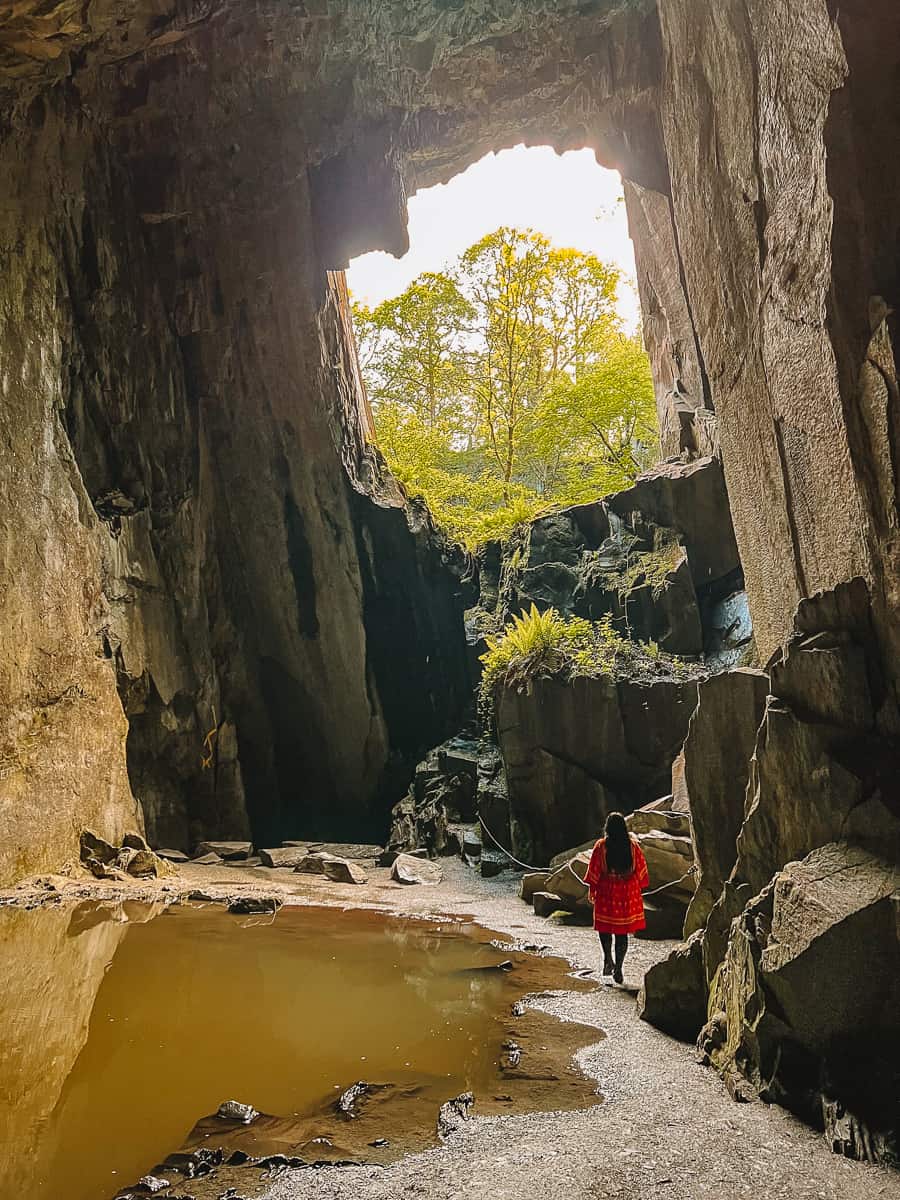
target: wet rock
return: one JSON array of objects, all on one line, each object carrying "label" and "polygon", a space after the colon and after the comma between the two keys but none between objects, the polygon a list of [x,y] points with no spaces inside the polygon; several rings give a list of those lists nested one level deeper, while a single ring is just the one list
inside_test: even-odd
[{"label": "wet rock", "polygon": [[234,1121],[247,1125],[253,1122],[261,1114],[252,1105],[233,1100],[228,1100],[219,1105],[216,1116],[223,1120]]},{"label": "wet rock", "polygon": [[461,1128],[463,1124],[470,1119],[475,1102],[473,1092],[465,1092],[442,1105],[439,1111],[437,1122],[437,1132],[439,1139],[443,1141]]},{"label": "wet rock", "polygon": [[399,854],[391,869],[391,878],[398,883],[435,885],[440,883],[443,878],[443,871],[438,864],[429,860],[420,859],[407,854]]},{"label": "wet rock", "polygon": [[110,865],[114,863],[118,855],[118,848],[114,846],[90,830],[85,828],[80,835],[80,845],[81,861],[87,863],[91,859],[103,865]]},{"label": "wet rock", "polygon": [[344,1091],[334,1105],[335,1112],[345,1120],[354,1120],[360,1115],[360,1108],[366,1100],[380,1093],[391,1090],[394,1085],[388,1084],[373,1084],[363,1081],[358,1081]]},{"label": "wet rock", "polygon": [[200,1148],[189,1152],[175,1152],[168,1155],[158,1169],[166,1171],[173,1170],[188,1179],[207,1175],[224,1161],[224,1151],[220,1148],[211,1149]]},{"label": "wet rock", "polygon": [[194,865],[208,866],[221,865],[223,861],[218,854],[208,853],[191,860]]},{"label": "wet rock", "polygon": [[208,841],[199,842],[192,857],[196,859],[210,853],[214,853],[224,860],[245,860],[249,858],[252,852],[252,843],[248,841]]},{"label": "wet rock", "polygon": [[502,1051],[500,1059],[500,1068],[504,1071],[512,1070],[516,1068],[520,1065],[523,1055],[522,1049],[515,1041],[509,1040],[502,1044]]},{"label": "wet rock", "polygon": [[158,1176],[146,1175],[139,1180],[138,1186],[147,1193],[152,1195],[167,1189],[170,1185],[170,1180]]},{"label": "wet rock", "polygon": [[230,901],[228,905],[228,911],[233,914],[241,915],[262,914],[273,914],[279,911],[282,905],[282,901],[276,897],[266,896],[240,896]]},{"label": "wet rock", "polygon": [[325,860],[323,867],[323,873],[326,878],[335,882],[363,885],[368,882],[368,876],[357,864],[345,859],[334,857],[330,857]]},{"label": "wet rock", "polygon": [[531,899],[535,915],[541,917],[548,917],[557,911],[566,911],[569,907],[569,903],[556,894],[545,891],[535,891]]},{"label": "wet rock", "polygon": [[525,902],[530,902],[535,892],[543,890],[552,872],[544,871],[537,871],[535,872],[527,872],[521,876],[519,888],[519,895]]},{"label": "wet rock", "polygon": [[697,931],[688,941],[665,960],[652,966],[645,976],[638,998],[638,1015],[670,1035],[689,1042],[695,1042],[707,1017],[705,979],[702,951],[702,932]]}]

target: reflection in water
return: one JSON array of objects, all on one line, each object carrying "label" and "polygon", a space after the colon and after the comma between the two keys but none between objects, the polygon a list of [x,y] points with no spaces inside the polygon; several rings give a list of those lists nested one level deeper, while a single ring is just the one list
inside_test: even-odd
[{"label": "reflection in water", "polygon": [[497,963],[502,955],[452,926],[394,920],[369,912],[285,907],[273,923],[230,916],[218,908],[153,910],[85,905],[73,911],[0,909],[0,1195],[37,1200],[101,1200],[134,1181],[187,1138],[198,1119],[231,1098],[250,1103],[264,1113],[298,1121],[326,1111],[331,1100],[356,1079],[393,1083],[426,1107],[431,1130],[438,1104],[463,1090],[496,1091],[501,1028],[496,1015],[508,1006],[511,985],[501,972],[467,970]]}]

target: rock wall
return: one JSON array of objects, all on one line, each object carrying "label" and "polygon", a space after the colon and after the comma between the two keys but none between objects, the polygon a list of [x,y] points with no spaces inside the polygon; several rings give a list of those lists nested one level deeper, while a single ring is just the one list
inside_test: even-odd
[{"label": "rock wall", "polygon": [[317,260],[305,175],[275,194],[264,215],[235,201],[215,207],[186,160],[160,168],[157,145],[114,147],[65,88],[36,100],[3,145],[3,247],[3,457],[0,492],[3,563],[0,813],[0,879],[56,865],[76,854],[78,829],[85,823],[113,839],[144,821],[153,842],[184,847],[204,836],[252,836],[263,844],[291,835],[333,836],[378,829],[419,754],[453,727],[470,698],[462,624],[462,556],[434,532],[427,515],[409,508],[363,441],[343,293]]}]

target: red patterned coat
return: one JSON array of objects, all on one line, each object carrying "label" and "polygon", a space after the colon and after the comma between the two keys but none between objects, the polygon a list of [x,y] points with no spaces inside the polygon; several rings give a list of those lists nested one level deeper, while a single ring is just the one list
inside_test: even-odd
[{"label": "red patterned coat", "polygon": [[600,933],[621,934],[633,933],[646,927],[641,890],[649,886],[649,874],[644,856],[637,842],[632,837],[632,870],[626,874],[607,871],[605,837],[595,844],[585,878],[594,907],[594,929]]}]

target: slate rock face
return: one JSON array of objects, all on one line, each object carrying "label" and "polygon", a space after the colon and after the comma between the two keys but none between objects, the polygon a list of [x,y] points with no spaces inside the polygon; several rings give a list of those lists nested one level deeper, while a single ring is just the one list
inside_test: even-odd
[{"label": "slate rock face", "polygon": [[526,693],[503,687],[496,696],[498,738],[506,766],[509,794],[513,853],[522,860],[540,866],[565,849],[599,836],[607,813],[614,809],[629,812],[667,792],[672,762],[683,741],[696,700],[697,683],[664,681],[644,684],[601,678],[577,678],[569,683],[550,678],[536,678]]},{"label": "slate rock face", "polygon": [[[741,608],[743,581],[720,463],[711,457],[689,462],[668,462],[640,477],[633,487],[599,501],[543,517],[516,531],[505,544],[493,543],[480,550],[480,612],[498,628],[531,605],[593,620],[608,616],[618,632],[635,640],[654,641],[668,653],[697,657],[708,654],[724,667],[748,651],[752,630],[745,602]],[[469,624],[470,641],[479,636],[478,625]]]},{"label": "slate rock face", "polygon": [[[668,1029],[675,1012],[680,1036],[699,1034],[700,1053],[721,1072],[735,1098],[781,1101],[824,1127],[835,1149],[853,1156],[891,1161],[896,1158],[900,1115],[897,1110],[897,965],[900,954],[896,916],[900,893],[900,810],[897,805],[897,746],[878,729],[891,713],[865,586],[856,580],[804,604],[798,611],[795,634],[770,668],[770,689],[749,760],[742,771],[738,748],[748,746],[761,699],[760,682],[744,672],[705,683],[685,750],[685,776],[692,795],[692,825],[703,876],[691,917],[700,922],[688,945],[654,968],[645,978],[642,1002],[644,1017]],[[734,779],[741,773],[747,780],[742,813]],[[710,907],[712,880],[722,884]]]},{"label": "slate rock face", "polygon": [[684,750],[685,764],[685,786],[690,799],[690,820],[698,870],[697,888],[686,918],[685,937],[705,925],[709,913],[734,865],[737,855],[736,841],[744,820],[746,791],[751,759],[768,692],[768,676],[762,671],[743,669],[720,674],[701,682],[697,707],[691,718]]}]

